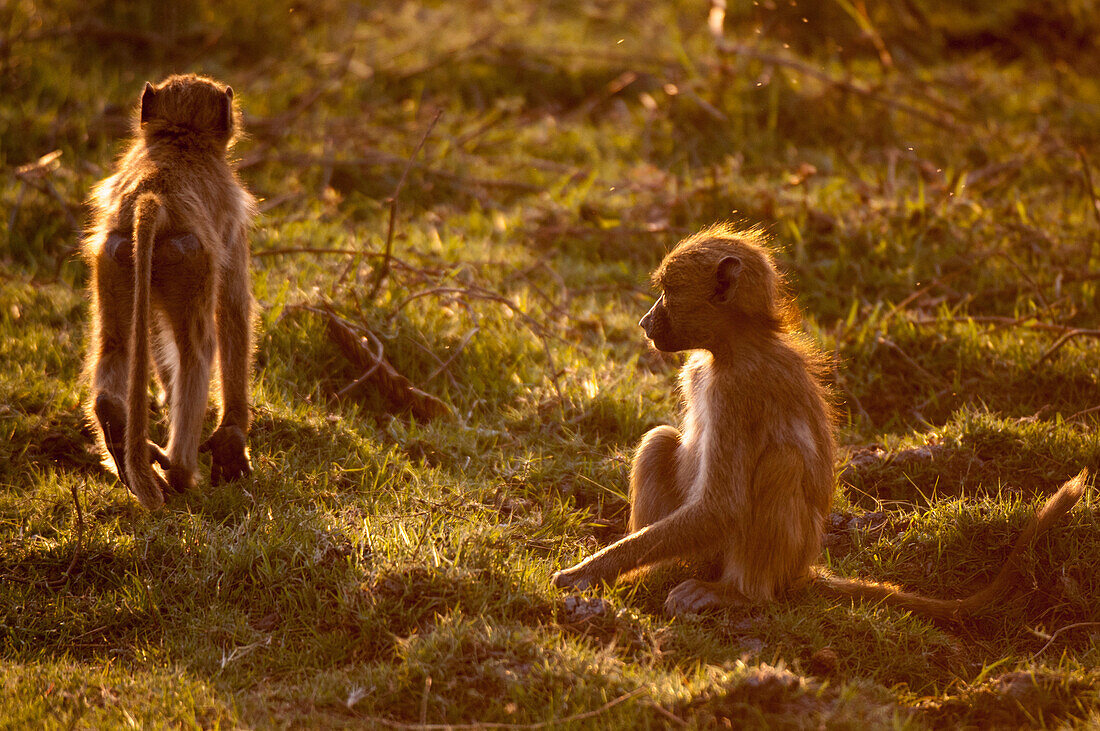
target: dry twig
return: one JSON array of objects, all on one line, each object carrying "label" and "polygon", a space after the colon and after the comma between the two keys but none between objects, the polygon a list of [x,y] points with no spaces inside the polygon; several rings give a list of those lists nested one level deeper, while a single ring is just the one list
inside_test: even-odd
[{"label": "dry twig", "polygon": [[549,377],[556,394],[560,400],[562,396],[559,379],[559,373],[547,340],[547,331],[545,326],[509,299],[497,293],[475,287],[469,288],[437,287],[413,293],[401,301],[392,311],[388,317],[391,322],[408,303],[423,297],[442,295],[457,295],[471,297],[499,303],[521,318],[524,322],[540,339],[549,367]]},{"label": "dry twig", "polygon": [[1100,199],[1094,186],[1090,163],[1083,147],[1078,147],[1076,153],[1083,169],[1084,173],[1086,192],[1090,199],[1092,211],[1097,222],[1098,227],[1100,227]]},{"label": "dry twig", "polygon": [[1100,405],[1079,411],[1073,414],[1065,419],[1066,422],[1070,422],[1075,420],[1083,416],[1100,411]]},{"label": "dry twig", "polygon": [[897,109],[927,123],[955,131],[961,131],[962,127],[956,119],[942,114],[934,114],[904,101],[886,96],[876,89],[857,81],[836,78],[825,72],[795,58],[778,54],[759,51],[744,44],[722,39],[715,44],[719,52],[754,59],[766,64],[785,67],[833,87],[854,93],[871,101]]},{"label": "dry twig", "polygon": [[11,575],[5,575],[0,578],[51,590],[57,590],[64,586],[72,576],[82,560],[83,554],[84,520],[77,487],[71,484],[70,489],[75,507],[77,519],[76,528],[77,526],[76,544],[73,556],[68,566],[61,576],[55,579],[48,579],[40,581],[24,579],[20,577]]},{"label": "dry twig", "polygon": [[57,583],[58,587],[70,578],[77,567],[82,557],[83,551],[84,520],[83,513],[80,503],[78,491],[75,484],[70,486],[71,493],[75,507],[77,519],[77,528],[76,547],[72,558],[69,565],[61,578]]},{"label": "dry twig", "polygon": [[1033,660],[1047,650],[1058,636],[1070,630],[1086,627],[1100,627],[1100,622],[1081,622],[1068,625],[1060,628],[1051,635],[1045,645],[1032,655],[1031,659]]},{"label": "dry twig", "polygon": [[539,729],[568,724],[597,717],[613,707],[633,698],[646,691],[644,686],[609,701],[598,708],[588,711],[557,719],[527,724],[522,724],[491,722],[479,722],[463,724],[410,724],[379,717],[370,716],[362,717],[362,720],[388,728],[430,731],[453,729]]},{"label": "dry twig", "polygon": [[393,194],[386,200],[389,204],[389,217],[386,241],[384,253],[384,258],[369,294],[366,299],[372,302],[388,272],[396,220],[398,199],[413,165],[432,130],[442,115],[442,110],[438,110],[426,129],[424,133],[409,159],[395,188]]},{"label": "dry twig", "polygon": [[1038,366],[1050,358],[1070,340],[1076,337],[1084,336],[1091,337],[1100,337],[1100,330],[1096,329],[1069,329],[1058,337],[1055,341],[1043,354],[1034,365]]},{"label": "dry twig", "polygon": [[[933,326],[946,323],[969,324],[967,323],[989,324],[999,327],[1018,327],[1029,329],[1062,333],[1073,330],[1071,326],[1035,321],[1031,315],[1015,318],[1005,316],[987,315],[975,315],[973,316],[963,316],[913,319],[912,324],[922,326]],[[1100,334],[1100,331],[1080,331],[1087,334]]]}]

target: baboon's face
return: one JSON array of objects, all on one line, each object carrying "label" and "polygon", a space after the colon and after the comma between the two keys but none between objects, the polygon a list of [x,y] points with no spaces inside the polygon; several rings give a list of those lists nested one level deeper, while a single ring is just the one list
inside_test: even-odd
[{"label": "baboon's face", "polygon": [[639,324],[643,329],[647,337],[653,344],[655,348],[664,352],[674,352],[691,348],[690,343],[686,343],[681,334],[674,328],[664,294],[662,294],[654,305],[641,320]]},{"label": "baboon's face", "polygon": [[655,304],[639,323],[656,349],[666,352],[675,352],[693,349],[711,349],[715,343],[728,336],[729,312],[743,264],[737,256],[727,256],[716,262],[708,263],[701,260],[673,262],[665,270],[661,283],[663,291]]}]

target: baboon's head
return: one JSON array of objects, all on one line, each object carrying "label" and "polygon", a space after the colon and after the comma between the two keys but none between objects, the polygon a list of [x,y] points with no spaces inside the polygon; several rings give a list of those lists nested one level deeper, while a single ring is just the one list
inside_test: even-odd
[{"label": "baboon's head", "polygon": [[139,127],[145,138],[172,136],[203,137],[227,147],[233,142],[237,126],[237,113],[232,89],[206,77],[190,74],[171,76],[155,86],[147,81],[140,102]]},{"label": "baboon's head", "polygon": [[639,323],[657,349],[668,352],[695,349],[715,350],[750,330],[780,331],[792,324],[793,307],[782,291],[782,282],[759,229],[739,231],[725,224],[708,228],[680,242],[664,259],[653,275],[653,283],[663,292],[657,302]]}]

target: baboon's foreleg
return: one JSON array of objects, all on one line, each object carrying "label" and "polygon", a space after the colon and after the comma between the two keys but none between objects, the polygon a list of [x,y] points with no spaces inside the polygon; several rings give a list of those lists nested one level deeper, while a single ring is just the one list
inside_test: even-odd
[{"label": "baboon's foreleg", "polygon": [[178,356],[178,366],[169,387],[171,408],[169,429],[168,454],[171,465],[168,471],[169,485],[175,491],[188,490],[195,485],[198,474],[198,454],[201,438],[202,426],[209,395],[209,384],[215,347],[212,321],[209,314],[193,313],[175,327]]},{"label": "baboon's foreleg", "polygon": [[[88,408],[89,416],[95,425],[104,465],[113,471],[124,484],[128,484],[125,468],[125,435],[126,415],[125,402],[128,384],[129,340],[131,324],[132,280],[132,258],[119,265],[118,253],[130,240],[113,233],[95,267],[91,307],[93,322],[86,367],[93,395]],[[154,444],[150,444],[150,457],[164,468],[168,468],[168,456]]]},{"label": "baboon's foreleg", "polygon": [[160,405],[165,413],[170,414],[173,409],[171,400],[172,394],[171,384],[175,379],[179,363],[178,354],[171,328],[166,319],[158,315],[155,320],[156,324],[150,337],[158,383],[163,391],[163,399]]},{"label": "baboon's foreleg", "polygon": [[166,326],[158,335],[158,341],[172,346],[164,348],[162,378],[166,377],[169,409],[169,437],[167,450],[171,465],[168,471],[169,487],[178,492],[193,488],[198,478],[198,457],[203,421],[209,396],[209,386],[215,348],[214,289],[211,257],[193,234],[185,234],[168,238],[158,245],[156,262],[158,267],[158,299],[164,315],[157,320]]},{"label": "baboon's foreleg", "polygon": [[630,535],[607,547],[580,563],[555,575],[554,582],[559,587],[585,588],[601,581],[611,581],[619,575],[639,568],[671,559],[700,557],[701,550],[714,544],[720,532],[720,526],[709,511],[685,503],[686,491],[678,482],[676,461],[680,444],[680,433],[673,428],[665,426],[649,431],[639,447],[632,465]]}]

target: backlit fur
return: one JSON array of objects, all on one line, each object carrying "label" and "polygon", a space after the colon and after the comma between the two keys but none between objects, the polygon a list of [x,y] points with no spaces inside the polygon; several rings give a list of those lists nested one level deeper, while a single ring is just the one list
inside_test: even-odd
[{"label": "backlit fur", "polygon": [[[184,490],[196,482],[200,436],[212,371],[220,373],[220,424],[208,443],[213,455],[212,479],[236,478],[249,471],[245,440],[249,425],[248,384],[252,350],[252,306],[247,235],[256,212],[255,201],[240,182],[226,155],[239,131],[239,115],[231,88],[204,77],[183,74],[146,87],[135,115],[135,133],[112,175],[95,186],[91,196],[92,220],[81,247],[91,271],[88,288],[91,318],[85,375],[91,395],[87,405],[105,464],[114,470],[147,509],[161,506],[165,489]],[[169,441],[166,454],[147,442],[149,357],[150,347],[169,410]],[[167,474],[167,481],[149,465],[154,458]]]},{"label": "backlit fur", "polygon": [[793,329],[798,316],[760,231],[714,226],[684,240],[669,253],[653,275],[663,295],[640,323],[656,348],[667,351],[691,351],[678,379],[684,401],[680,430],[662,425],[644,435],[630,469],[630,535],[553,577],[557,586],[583,588],[653,564],[678,559],[698,559],[719,567],[714,576],[686,579],[670,592],[665,605],[674,613],[697,611],[708,607],[771,601],[791,589],[811,582],[832,595],[881,601],[938,618],[953,618],[982,608],[1012,587],[1018,556],[1034,536],[1067,513],[1083,492],[1084,473],[1067,483],[1034,518],[996,580],[987,588],[963,600],[936,600],[905,593],[890,585],[831,577],[815,568],[835,485],[834,418],[822,376],[828,364],[818,350]]}]

